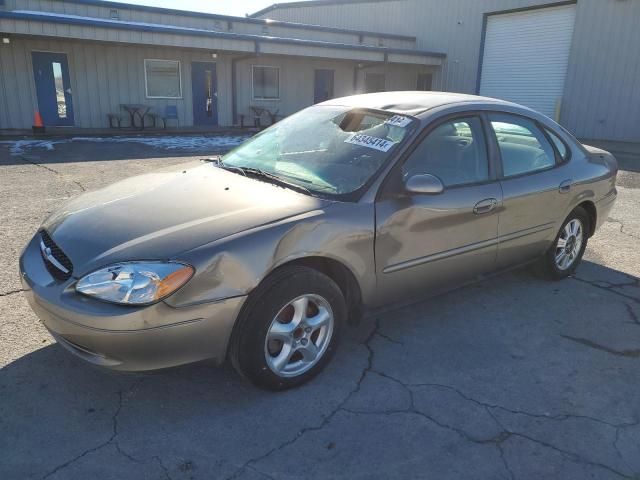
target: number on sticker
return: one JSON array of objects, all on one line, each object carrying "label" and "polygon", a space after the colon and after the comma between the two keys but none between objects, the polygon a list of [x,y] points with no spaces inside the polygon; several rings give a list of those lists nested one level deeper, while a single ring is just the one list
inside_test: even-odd
[{"label": "number on sticker", "polygon": [[412,120],[410,118],[400,115],[395,115],[384,122],[387,124],[404,128],[405,127],[410,124]]},{"label": "number on sticker", "polygon": [[345,140],[345,143],[362,146],[384,152],[386,152],[395,144],[392,141],[384,139],[363,134],[355,133]]}]

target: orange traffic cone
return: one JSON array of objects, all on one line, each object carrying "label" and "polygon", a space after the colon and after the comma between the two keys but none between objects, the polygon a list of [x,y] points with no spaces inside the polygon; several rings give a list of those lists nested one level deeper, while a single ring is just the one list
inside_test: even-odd
[{"label": "orange traffic cone", "polygon": [[34,114],[34,124],[32,127],[33,132],[36,133],[45,133],[45,128],[42,119],[41,114],[36,110]]}]

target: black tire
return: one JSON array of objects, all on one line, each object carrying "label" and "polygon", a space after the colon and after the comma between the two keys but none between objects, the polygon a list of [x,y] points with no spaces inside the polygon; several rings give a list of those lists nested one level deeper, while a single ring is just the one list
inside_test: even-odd
[{"label": "black tire", "polygon": [[[552,245],[541,259],[538,265],[538,271],[546,278],[553,280],[559,280],[567,277],[573,274],[580,263],[584,254],[588,241],[591,219],[587,212],[582,207],[576,207],[565,220],[557,234]],[[561,269],[556,262],[556,256],[558,241],[566,226],[575,219],[579,220],[582,226],[582,244],[577,256],[567,268]]]},{"label": "black tire", "polygon": [[[278,269],[268,276],[250,295],[240,313],[230,341],[229,356],[234,368],[244,377],[260,388],[277,391],[299,386],[315,377],[329,362],[337,347],[341,328],[347,317],[347,309],[344,297],[339,287],[331,278],[316,270],[301,266],[291,266]],[[333,314],[333,330],[324,353],[313,367],[297,376],[287,377],[278,375],[267,363],[265,348],[266,337],[273,320],[289,302],[303,295],[318,295],[327,301]]]}]

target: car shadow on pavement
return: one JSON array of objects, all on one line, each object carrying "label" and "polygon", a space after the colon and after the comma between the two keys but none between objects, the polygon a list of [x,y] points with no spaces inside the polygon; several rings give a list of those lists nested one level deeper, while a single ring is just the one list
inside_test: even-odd
[{"label": "car shadow on pavement", "polygon": [[[433,298],[369,316],[361,327],[348,329],[337,356],[325,372],[305,387],[277,394],[257,390],[239,377],[228,364],[216,369],[208,362],[143,374],[125,374],[92,367],[52,344],[15,360],[0,370],[0,478],[85,478],[98,468],[116,478],[162,478],[162,473],[179,478],[190,478],[189,469],[198,469],[197,478],[226,478],[289,447],[303,436],[327,428],[327,436],[301,448],[319,448],[328,454],[341,439],[340,428],[358,438],[359,412],[381,414],[370,422],[390,422],[389,412],[423,412],[411,424],[433,417],[435,428],[453,421],[459,431],[478,428],[477,419],[460,410],[481,405],[475,396],[490,404],[504,404],[504,415],[521,418],[510,410],[602,417],[602,422],[631,422],[640,389],[637,371],[634,349],[640,349],[640,279],[585,260],[574,278],[559,282],[543,281],[526,270],[513,272]],[[440,440],[431,432],[411,431],[420,438],[420,455],[412,452],[414,462],[448,448],[452,438]],[[373,442],[372,448],[404,440],[382,427],[363,434],[362,443]],[[306,460],[327,462],[326,475],[349,478],[358,471],[331,467],[331,457]],[[287,474],[276,465],[267,470],[274,476]],[[356,449],[361,461],[366,463],[368,452]],[[517,453],[514,461],[528,462]],[[450,399],[458,390],[465,395]],[[411,403],[402,399],[410,392]],[[609,437],[597,438],[611,444]]]}]

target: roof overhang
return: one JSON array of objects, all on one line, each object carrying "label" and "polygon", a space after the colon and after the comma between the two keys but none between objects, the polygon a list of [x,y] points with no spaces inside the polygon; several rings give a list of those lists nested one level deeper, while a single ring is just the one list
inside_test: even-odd
[{"label": "roof overhang", "polygon": [[192,11],[127,3],[115,1],[95,0],[61,0],[67,3],[73,3],[83,5],[100,7],[121,9],[171,15],[182,17],[200,18],[237,23],[244,23],[275,26],[295,29],[302,28],[309,30],[314,30],[332,33],[339,33],[368,36],[407,41],[416,42],[415,36],[355,29],[332,27],[321,25],[307,24],[269,19],[254,18],[253,16],[244,17]]},{"label": "roof overhang", "polygon": [[[446,54],[416,50],[329,42],[323,41],[217,31],[202,29],[150,23],[123,21],[46,12],[18,10],[19,11],[0,11],[0,31],[7,33],[85,40],[135,44],[144,44],[223,51],[289,55],[373,62],[383,62],[425,65],[441,65]],[[88,26],[96,29],[87,29]]]}]

